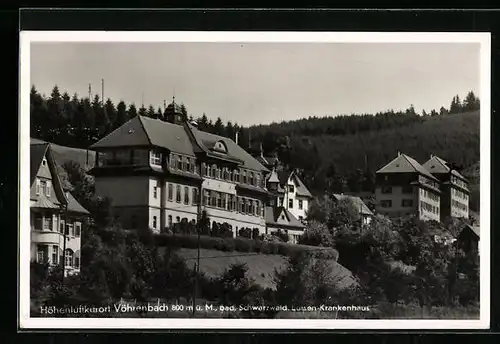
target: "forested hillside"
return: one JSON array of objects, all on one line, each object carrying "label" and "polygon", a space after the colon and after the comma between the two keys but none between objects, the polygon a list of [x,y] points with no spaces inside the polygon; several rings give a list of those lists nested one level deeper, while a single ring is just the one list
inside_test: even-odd
[{"label": "forested hillside", "polygon": [[[235,133],[239,132],[239,144],[246,150],[262,144],[265,155],[276,154],[288,169],[297,169],[313,193],[373,191],[374,172],[395,157],[399,151],[412,156],[423,164],[431,154],[439,156],[455,166],[470,178],[475,193],[471,202],[471,209],[478,210],[479,172],[477,167],[479,160],[479,113],[480,101],[471,90],[462,101],[458,95],[452,98],[450,106],[417,114],[413,106],[403,111],[390,110],[376,114],[342,115],[331,117],[309,117],[305,113],[303,119],[244,128],[233,122],[223,123],[220,118],[210,119],[204,114],[198,118],[193,118],[185,104],[181,104],[185,119],[196,120],[200,129],[235,139]],[[144,105],[140,107],[120,101],[116,104],[109,98],[103,103],[97,94],[93,99],[62,93],[56,85],[48,98],[40,94],[33,85],[31,92],[31,137],[65,146],[84,149],[135,116],[140,115],[164,119],[164,110]]]}]

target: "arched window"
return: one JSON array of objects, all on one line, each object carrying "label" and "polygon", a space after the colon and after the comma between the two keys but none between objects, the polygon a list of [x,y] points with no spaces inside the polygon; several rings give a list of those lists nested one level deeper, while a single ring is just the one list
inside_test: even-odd
[{"label": "arched window", "polygon": [[215,151],[223,153],[227,153],[227,148],[225,144],[222,140],[216,142],[213,148]]},{"label": "arched window", "polygon": [[65,254],[65,266],[73,267],[73,262],[74,254],[72,250],[70,249],[66,249]]}]

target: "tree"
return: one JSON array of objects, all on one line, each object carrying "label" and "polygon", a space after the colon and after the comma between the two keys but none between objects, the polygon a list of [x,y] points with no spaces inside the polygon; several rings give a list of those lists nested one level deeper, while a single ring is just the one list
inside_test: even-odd
[{"label": "tree", "polygon": [[334,229],[347,228],[351,229],[355,227],[355,226],[359,227],[360,217],[360,212],[355,205],[351,199],[347,198],[335,202],[334,206],[330,208],[330,211],[328,215],[327,224],[330,229]]},{"label": "tree", "polygon": [[218,117],[214,125],[214,129],[213,127],[214,132],[216,135],[225,136],[225,130],[224,125],[220,117]]},{"label": "tree", "polygon": [[182,120],[185,121],[189,120],[188,119],[188,112],[186,107],[184,103],[183,102],[180,106],[182,116]]},{"label": "tree", "polygon": [[473,91],[470,91],[465,98],[463,106],[465,111],[472,111],[479,110],[479,98],[476,97]]},{"label": "tree", "polygon": [[208,131],[209,127],[208,126],[208,119],[205,113],[203,113],[202,117],[196,122],[198,122],[198,126],[199,130],[204,131]]},{"label": "tree", "polygon": [[225,136],[233,140],[235,139],[235,131],[233,125],[231,121],[228,121],[226,125]]},{"label": "tree", "polygon": [[117,121],[117,115],[118,117],[117,111],[112,101],[108,97],[108,99],[105,104],[104,109],[105,114],[107,117],[106,129],[105,133],[107,134],[113,130],[114,125]]},{"label": "tree", "polygon": [[116,119],[113,123],[113,128],[115,129],[123,125],[128,119],[127,107],[124,101],[120,101],[117,106],[117,112]]},{"label": "tree", "polygon": [[148,117],[152,118],[156,118],[156,115],[154,107],[151,105],[150,105],[145,115]]},{"label": "tree", "polygon": [[334,247],[334,241],[333,237],[331,233],[326,225],[316,220],[310,220],[308,222],[306,230],[305,229],[304,234],[299,237],[299,243],[301,244],[315,246]]},{"label": "tree", "polygon": [[131,119],[137,116],[137,109],[135,105],[135,104],[131,103],[129,107],[127,113],[128,120],[129,119]]}]

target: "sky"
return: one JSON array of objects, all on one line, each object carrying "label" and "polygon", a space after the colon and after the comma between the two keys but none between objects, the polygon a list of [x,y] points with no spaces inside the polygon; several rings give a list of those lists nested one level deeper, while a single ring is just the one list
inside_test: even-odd
[{"label": "sky", "polygon": [[61,91],[86,97],[91,83],[92,94],[101,93],[101,80],[104,79],[104,97],[109,98],[116,104],[121,100],[129,104],[163,107],[164,102],[170,103],[174,94],[176,102],[185,104],[189,113],[196,118],[204,113],[211,119],[221,118],[224,122],[230,121],[243,125],[264,124],[313,116],[335,116],[341,114],[353,114],[374,113],[390,109],[406,109],[412,104],[418,112],[449,107],[452,97],[458,94],[462,99],[471,90],[480,95],[480,45],[473,43],[165,43],[31,43],[31,83],[40,92],[49,95],[54,85],[58,85]]}]

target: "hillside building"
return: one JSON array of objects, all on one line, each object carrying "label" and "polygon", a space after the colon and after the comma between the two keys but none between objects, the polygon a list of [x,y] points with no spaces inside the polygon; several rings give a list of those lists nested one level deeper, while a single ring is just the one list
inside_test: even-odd
[{"label": "hillside building", "polygon": [[438,178],[434,176],[414,159],[404,154],[398,153],[398,156],[386,165],[376,172],[376,188],[375,192],[376,202],[376,212],[387,216],[391,218],[400,217],[411,215],[416,215],[419,219],[440,221],[440,216],[441,206],[440,202],[441,192]]},{"label": "hillside building", "polygon": [[436,156],[431,155],[430,159],[422,165],[423,167],[433,174],[440,182],[441,195],[440,199],[441,221],[448,217],[461,218],[469,219],[469,197],[470,193],[468,187],[468,183],[467,179],[454,169],[450,167],[446,161]]},{"label": "hillside building", "polygon": [[67,189],[65,190],[60,180],[50,144],[46,143],[30,144],[30,213],[31,235],[31,260],[41,263],[47,263],[53,266],[64,263],[65,275],[80,273],[80,258],[82,225],[90,213],[80,205]]},{"label": "hillside building", "polygon": [[341,194],[333,194],[332,198],[336,201],[349,200],[358,212],[360,216],[361,224],[364,225],[369,225],[372,220],[374,215],[372,211],[368,208],[361,198],[356,196]]},{"label": "hillside building", "polygon": [[165,110],[166,121],[140,116],[136,116],[94,144],[89,148],[96,151],[96,165],[91,172],[95,178],[96,194],[111,198],[116,219],[127,229],[135,229],[141,227],[148,227],[157,232],[165,230],[182,221],[197,223],[202,210],[206,210],[211,223],[227,223],[233,232],[233,236],[237,236],[240,229],[247,228],[252,229],[257,228],[260,234],[266,233],[265,206],[268,196],[265,180],[270,171],[231,139],[198,130],[195,124],[183,121],[181,109],[173,100]]}]

